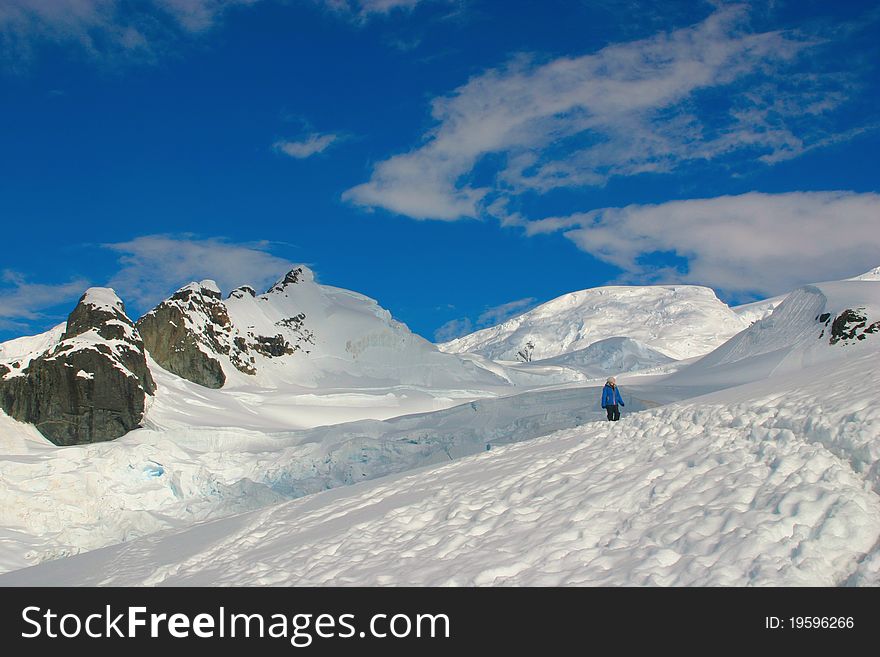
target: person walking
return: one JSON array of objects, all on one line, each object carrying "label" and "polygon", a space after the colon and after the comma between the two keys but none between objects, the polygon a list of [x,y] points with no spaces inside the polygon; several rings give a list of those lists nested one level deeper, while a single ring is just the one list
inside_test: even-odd
[{"label": "person walking", "polygon": [[616,385],[616,380],[613,376],[608,378],[602,392],[601,403],[602,408],[606,409],[608,421],[616,421],[620,419],[620,412],[619,407],[625,406],[619,391]]}]

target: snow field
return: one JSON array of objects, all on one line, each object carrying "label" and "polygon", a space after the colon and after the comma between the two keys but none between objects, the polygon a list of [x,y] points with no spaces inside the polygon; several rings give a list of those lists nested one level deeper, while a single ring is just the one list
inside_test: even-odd
[{"label": "snow field", "polygon": [[[877,372],[864,380],[856,402],[841,406],[838,396],[822,397],[827,385],[849,380],[866,363],[855,360],[839,365],[828,380],[811,382],[783,395],[749,386],[626,416],[619,423],[593,422],[428,469],[337,489],[252,513],[198,525],[185,532],[163,532],[139,540],[3,576],[0,584],[50,581],[63,584],[172,585],[831,585],[846,583],[877,584],[880,499],[869,481],[877,463],[860,460],[878,444],[877,435],[853,436],[849,423],[862,420],[875,427],[879,415],[867,401],[880,392]],[[732,392],[742,397],[727,404],[712,399]]]},{"label": "snow field", "polygon": [[[311,284],[296,288],[314,297],[313,317],[325,302],[350,304],[364,340],[344,343],[338,330],[328,353],[312,363],[325,385],[291,383],[281,363],[267,361],[263,379],[209,391],[150,365],[159,386],[141,429],[111,443],[56,449],[32,428],[0,415],[0,568],[0,584],[343,584],[536,585],[626,584],[651,585],[880,585],[880,374],[877,336],[865,334],[830,345],[825,315],[856,307],[874,322],[880,311],[880,289],[869,279],[808,285],[788,296],[770,316],[751,325],[701,360],[672,362],[636,339],[617,337],[548,361],[510,366],[476,354],[444,355],[415,340],[404,340],[399,360],[385,362],[384,336],[407,333],[367,298]],[[602,422],[596,375],[623,366],[650,368],[635,376],[617,372],[627,406],[621,423]],[[45,335],[0,346],[0,357],[18,356],[47,340]],[[260,303],[286,317],[284,290]],[[417,369],[404,383],[380,377]],[[422,370],[432,364],[448,371],[426,377]],[[45,560],[95,549],[69,559]]]}]

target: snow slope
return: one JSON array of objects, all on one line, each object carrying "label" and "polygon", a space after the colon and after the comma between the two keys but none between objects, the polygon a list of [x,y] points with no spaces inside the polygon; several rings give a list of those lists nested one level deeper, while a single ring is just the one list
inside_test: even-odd
[{"label": "snow slope", "polygon": [[[865,315],[865,328],[880,320],[880,281],[862,280],[847,280],[805,286],[789,294],[768,318],[758,321],[691,366],[672,376],[670,380],[685,379],[700,384],[726,384],[733,385],[766,377],[778,372],[795,371],[814,363],[841,359],[852,344],[873,337],[876,342],[876,334],[863,335],[861,339],[857,338],[838,340],[834,339],[834,323],[845,310],[855,310]],[[880,326],[875,325],[874,331],[880,331]]]},{"label": "snow slope", "polygon": [[[880,410],[879,332],[868,332],[880,318],[880,282],[862,280],[816,284],[793,292],[767,320],[756,323],[713,352],[667,376],[618,376],[626,404],[624,420],[612,425],[599,420],[598,385],[579,387],[564,382],[506,397],[511,388],[419,388],[413,385],[366,388],[209,390],[160,371],[147,427],[111,443],[57,449],[45,443],[32,428],[0,415],[0,568],[12,571],[0,583],[201,584],[880,584]],[[367,418],[376,404],[403,409],[414,390],[441,405],[471,398],[468,403],[437,412],[290,431],[298,397],[314,421],[349,403]],[[461,358],[496,373],[563,366],[531,363],[508,369],[465,354]],[[599,354],[626,354],[627,341],[613,340],[592,350]],[[22,570],[25,565],[104,546],[111,547]]]},{"label": "snow slope", "polygon": [[712,290],[697,286],[612,286],[583,290],[558,297],[506,322],[439,345],[440,349],[452,353],[472,352],[497,360],[516,360],[518,352],[530,342],[534,345],[532,360],[546,359],[587,347],[596,342],[614,337],[628,337],[673,359],[683,359],[705,354],[747,326],[748,322],[741,318],[717,298]]},{"label": "snow slope", "polygon": [[429,469],[338,489],[177,532],[162,532],[139,540],[0,576],[2,585],[656,585],[880,585],[880,499],[877,481],[880,374],[875,366],[877,350],[859,347],[861,353],[833,364],[629,416],[617,423],[594,422]]},{"label": "snow slope", "polygon": [[[225,390],[210,390],[158,370],[156,375],[157,391],[146,426],[110,443],[99,443],[60,450],[46,443],[33,428],[0,414],[0,477],[6,485],[0,492],[0,525],[17,533],[0,544],[0,571],[132,539],[165,528],[181,526],[431,464],[443,463],[507,443],[527,440],[602,417],[598,387],[549,387],[498,398],[479,390],[450,390],[448,398],[436,397],[438,390],[426,390],[413,406],[426,405],[431,398],[438,411],[401,415],[383,420],[357,419],[382,412],[383,406],[414,391],[402,385],[398,390],[309,393],[297,397],[289,391],[252,391],[253,399]],[[291,431],[291,418],[300,417],[304,409],[315,418],[332,417],[341,423]],[[623,390],[628,410],[633,411],[652,405],[634,392]],[[359,404],[348,409],[354,421],[343,422],[342,405]]]},{"label": "snow slope", "polygon": [[863,280],[880,281],[880,267],[877,267],[871,270],[848,280]]},{"label": "snow slope", "polygon": [[0,363],[6,364],[11,367],[13,363],[19,364],[13,369],[25,369],[31,360],[47,351],[59,342],[66,329],[66,323],[61,323],[48,331],[34,336],[26,336],[0,343]]},{"label": "snow slope", "polygon": [[787,295],[782,295],[737,306],[731,308],[734,312],[749,324],[753,323],[759,320],[765,319],[770,316],[779,304],[784,300]]},{"label": "snow slope", "polygon": [[[784,294],[778,296],[732,307],[732,310],[749,324],[769,317],[775,309],[785,300],[788,295]],[[880,280],[880,266],[869,271],[846,280],[862,280],[875,281]]]},{"label": "snow slope", "polygon": [[223,365],[229,387],[253,386],[276,387],[287,385],[316,388],[349,388],[403,385],[447,388],[474,385],[504,385],[508,383],[471,361],[439,351],[433,344],[413,333],[374,300],[359,293],[317,283],[308,267],[299,266],[261,296],[242,293],[230,295],[224,302],[233,326],[241,335],[284,336],[293,344],[300,342],[305,328],[311,339],[292,355],[270,358],[256,354],[255,377],[240,373],[223,355],[215,354]]}]

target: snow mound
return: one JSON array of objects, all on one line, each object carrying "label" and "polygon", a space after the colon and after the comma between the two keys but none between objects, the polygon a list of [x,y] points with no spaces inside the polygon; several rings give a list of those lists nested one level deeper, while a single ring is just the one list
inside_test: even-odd
[{"label": "snow mound", "polygon": [[598,341],[585,348],[554,357],[532,362],[536,365],[557,365],[574,367],[592,376],[599,377],[608,374],[616,374],[624,372],[635,372],[673,363],[675,360],[635,340],[625,337],[614,337]]},{"label": "snow mound", "polygon": [[706,354],[749,324],[718,299],[712,290],[703,286],[610,286],[578,291],[556,298],[502,324],[438,345],[440,349],[451,353],[472,352],[497,360],[517,360],[517,354],[531,342],[533,360],[545,359],[585,348],[598,341],[613,337],[629,337],[662,354],[674,359],[683,359]]}]

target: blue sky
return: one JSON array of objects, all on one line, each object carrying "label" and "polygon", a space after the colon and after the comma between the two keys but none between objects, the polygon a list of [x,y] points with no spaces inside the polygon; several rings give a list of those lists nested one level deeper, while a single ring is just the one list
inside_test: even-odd
[{"label": "blue sky", "polygon": [[134,318],[192,279],[213,278],[226,290],[245,283],[264,288],[294,263],[308,263],[322,282],[371,295],[422,336],[441,339],[490,324],[568,291],[610,283],[693,283],[713,286],[728,303],[774,295],[803,283],[855,275],[880,264],[880,70],[880,5],[876,2],[723,2],[396,0],[2,0],[0,9],[0,210],[5,238],[0,273],[0,340],[36,332],[62,321],[86,286],[107,284],[116,288]]}]

